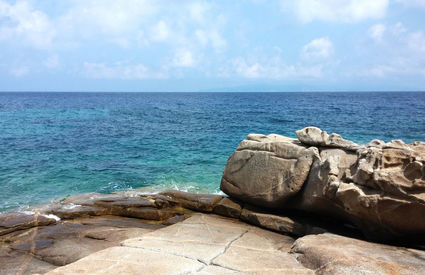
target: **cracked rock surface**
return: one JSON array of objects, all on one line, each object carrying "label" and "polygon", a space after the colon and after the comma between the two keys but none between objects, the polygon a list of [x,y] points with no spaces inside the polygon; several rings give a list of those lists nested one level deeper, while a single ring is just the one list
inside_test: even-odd
[{"label": "cracked rock surface", "polygon": [[259,274],[265,273],[278,274],[315,274],[312,270],[303,266],[295,257],[288,253],[294,241],[291,237],[272,232],[249,225],[237,220],[224,218],[219,216],[202,214],[196,214],[184,221],[149,233],[144,234],[140,237],[123,241],[120,246],[113,247],[100,251],[66,266],[55,269],[47,274],[115,274],[122,272],[133,274]]}]

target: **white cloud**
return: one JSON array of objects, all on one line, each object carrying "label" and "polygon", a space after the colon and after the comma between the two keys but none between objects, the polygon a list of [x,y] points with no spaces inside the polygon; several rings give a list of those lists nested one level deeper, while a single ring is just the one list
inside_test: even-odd
[{"label": "white cloud", "polygon": [[0,0],[0,21],[4,20],[6,22],[10,22],[0,26],[0,40],[21,40],[20,44],[24,44],[36,48],[44,49],[50,47],[55,34],[54,28],[50,21],[49,17],[44,13],[34,8],[26,2],[22,1],[17,2],[14,4],[9,4],[6,2]]},{"label": "white cloud", "polygon": [[425,7],[425,0],[395,0],[395,2],[397,2],[407,6],[414,6]]},{"label": "white cloud", "polygon": [[155,13],[157,7],[153,1],[143,0],[127,0],[123,1],[111,0],[75,0],[73,3],[73,7],[61,18],[62,24],[71,27],[73,32],[83,32],[88,33],[99,32],[111,35],[122,35],[133,31],[139,27],[141,23],[146,21],[147,18]]},{"label": "white cloud", "polygon": [[372,39],[380,42],[375,48],[368,53],[370,57],[366,56],[363,52],[362,57],[366,64],[369,63],[363,71],[359,70],[361,76],[372,77],[377,77],[384,78],[390,76],[413,75],[423,75],[425,70],[425,33],[422,31],[408,31],[401,22],[395,23],[397,24],[384,26],[380,24],[372,26],[368,32]]},{"label": "white cloud", "polygon": [[369,29],[368,33],[371,38],[376,42],[381,42],[383,38],[383,36],[386,30],[386,26],[383,24],[376,24],[369,28]]},{"label": "white cloud", "polygon": [[26,66],[17,66],[19,67],[15,67],[10,70],[10,74],[11,74],[16,77],[22,77],[28,74],[29,72],[29,68]]},{"label": "white cloud", "polygon": [[149,70],[145,65],[141,64],[129,64],[122,62],[117,62],[111,65],[108,65],[104,63],[97,63],[85,62],[83,65],[85,75],[89,78],[100,79],[136,79],[159,78],[164,78],[166,77],[165,73],[155,73]]},{"label": "white cloud", "polygon": [[407,38],[407,42],[410,50],[416,53],[422,54],[425,53],[425,36],[423,32],[422,31],[418,31],[416,32],[410,33]]},{"label": "white cloud", "polygon": [[155,79],[162,78],[166,78],[167,76],[165,72],[152,72],[149,68],[142,64],[128,64],[125,62],[117,62],[111,65],[108,65],[104,63],[100,63],[84,62],[83,67],[85,75],[89,78],[100,79],[145,79],[150,78]]},{"label": "white cloud", "polygon": [[301,53],[301,57],[306,60],[310,60],[325,59],[331,56],[333,52],[333,43],[326,37],[321,37],[323,38],[318,38],[313,40],[303,47]]},{"label": "white cloud", "polygon": [[395,70],[392,66],[386,65],[375,65],[374,67],[369,70],[367,70],[366,75],[371,76],[379,77],[382,78],[386,76],[386,75],[395,71]]},{"label": "white cloud", "polygon": [[151,31],[151,39],[154,41],[158,42],[165,41],[169,38],[170,34],[170,31],[167,24],[162,20],[155,25],[153,27]]},{"label": "white cloud", "polygon": [[281,0],[281,5],[283,10],[286,11],[294,12],[300,21],[307,23],[316,20],[334,22],[342,22],[349,23],[362,21],[370,18],[375,19],[381,18],[385,16],[388,6],[389,0],[299,0],[295,1]]},{"label": "white cloud", "polygon": [[57,55],[52,55],[50,56],[43,62],[44,66],[45,66],[50,69],[51,69],[55,68],[59,66],[59,59]]},{"label": "white cloud", "polygon": [[193,2],[195,3],[191,3],[188,8],[189,10],[190,17],[194,20],[198,22],[203,23],[205,22],[206,14],[206,13],[209,9],[210,8],[208,4],[204,2],[205,3],[199,2]]},{"label": "white cloud", "polygon": [[173,66],[180,67],[192,67],[195,65],[195,61],[193,57],[192,52],[188,50],[181,50],[177,51],[174,57],[172,62]]},{"label": "white cloud", "polygon": [[230,69],[222,69],[221,75],[227,77],[237,75],[237,76],[250,79],[265,79],[280,80],[292,78],[320,78],[323,74],[323,65],[319,64],[305,66],[301,64],[293,65],[286,64],[279,56],[271,56],[268,58],[258,58],[249,60],[245,58],[239,57],[232,60]]}]

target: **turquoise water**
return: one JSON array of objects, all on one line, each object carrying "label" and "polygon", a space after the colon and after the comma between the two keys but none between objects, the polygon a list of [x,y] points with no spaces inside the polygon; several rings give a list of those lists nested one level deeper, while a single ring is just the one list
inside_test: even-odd
[{"label": "turquoise water", "polygon": [[336,132],[359,143],[364,143],[376,138],[388,140],[401,138],[407,142],[425,139],[425,93],[0,93],[0,212],[49,201],[55,198],[77,193],[90,192],[107,192],[145,187],[155,190],[171,188],[196,192],[218,192],[221,174],[228,157],[248,133],[276,133],[295,137],[294,131],[309,125],[317,126],[329,132]]}]

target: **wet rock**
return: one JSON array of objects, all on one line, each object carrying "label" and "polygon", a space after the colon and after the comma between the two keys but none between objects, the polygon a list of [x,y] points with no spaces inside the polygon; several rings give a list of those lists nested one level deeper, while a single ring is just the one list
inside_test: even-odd
[{"label": "wet rock", "polygon": [[51,264],[38,259],[35,257],[26,253],[19,252],[9,249],[7,249],[0,245],[0,274],[8,275],[13,274],[22,274],[26,275],[33,274],[43,274],[57,267],[57,266]]},{"label": "wet rock", "polygon": [[293,245],[291,251],[304,266],[313,270],[318,274],[400,274],[422,274],[425,269],[425,251],[378,244],[326,233],[325,234],[305,236],[297,240]]},{"label": "wet rock", "polygon": [[68,204],[60,204],[53,206],[47,211],[46,212],[53,214],[61,218],[62,219],[72,219],[80,217],[93,216],[98,216],[107,214],[109,212],[105,209],[100,207],[83,205],[79,205],[71,203],[66,203]]},{"label": "wet rock", "polygon": [[[57,266],[68,264],[91,254],[95,252],[109,247],[118,245],[121,241],[141,235],[163,227],[161,224],[148,224],[143,220],[112,216],[103,216],[99,217],[82,218],[58,223],[54,225],[34,227],[25,231],[19,231],[19,234],[8,235],[4,241],[8,244],[3,248],[21,255],[26,255],[30,258],[35,257],[40,261],[44,262],[43,266],[48,266],[52,265]],[[6,258],[14,263],[13,254],[9,253]],[[32,270],[30,266],[27,270]]]},{"label": "wet rock", "polygon": [[11,213],[0,215],[0,236],[16,231],[44,225],[54,224],[57,222],[57,218],[52,216],[31,212],[25,212],[21,213]]}]

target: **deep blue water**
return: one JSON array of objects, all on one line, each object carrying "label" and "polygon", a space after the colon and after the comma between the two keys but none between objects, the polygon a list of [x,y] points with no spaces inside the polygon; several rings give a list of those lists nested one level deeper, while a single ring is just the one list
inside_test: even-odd
[{"label": "deep blue water", "polygon": [[294,131],[309,125],[317,126],[329,132],[335,132],[358,143],[365,143],[375,138],[386,140],[399,139],[409,142],[425,139],[425,93],[0,93],[0,211],[46,202],[58,197],[83,192],[111,192],[130,188],[151,187],[156,190],[174,188],[198,192],[217,192],[222,172],[228,157],[246,135],[250,133],[276,133],[295,137]]}]

